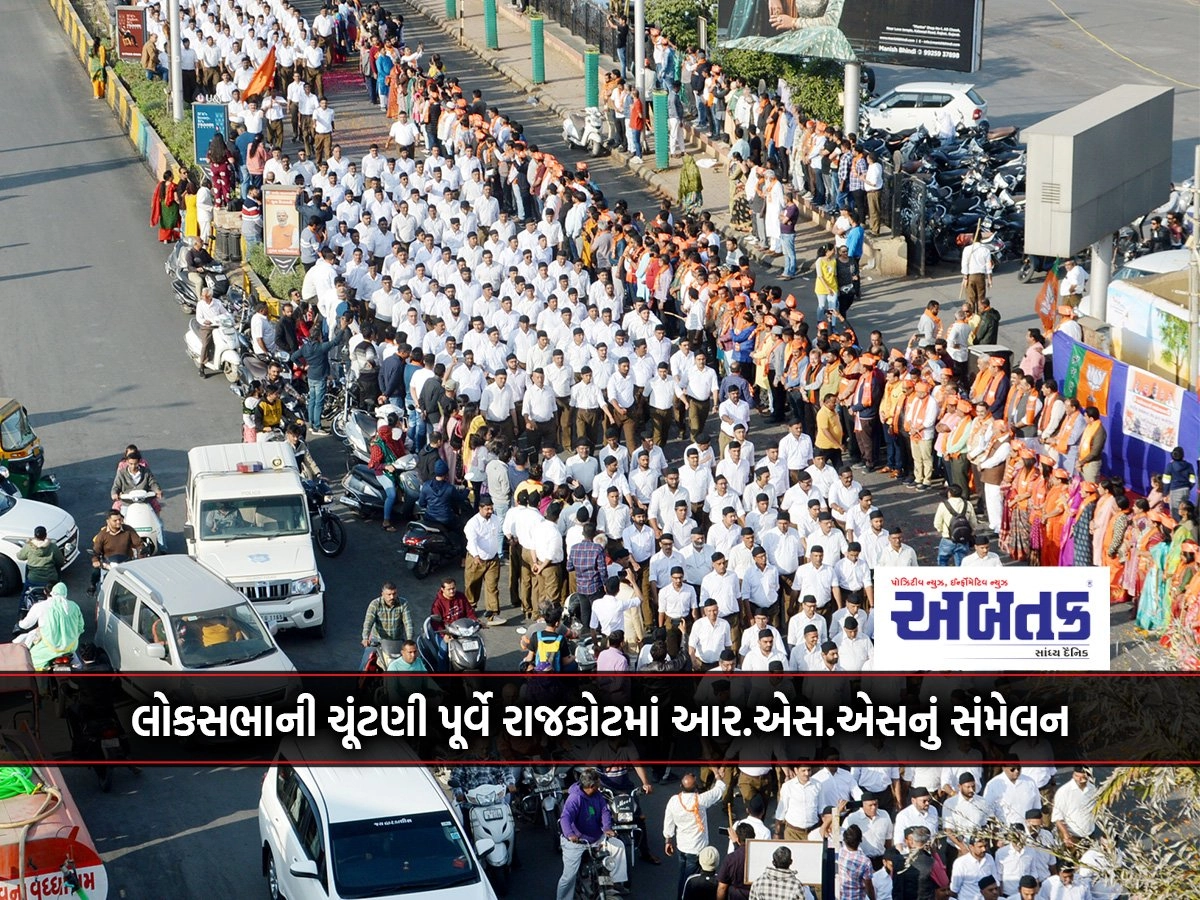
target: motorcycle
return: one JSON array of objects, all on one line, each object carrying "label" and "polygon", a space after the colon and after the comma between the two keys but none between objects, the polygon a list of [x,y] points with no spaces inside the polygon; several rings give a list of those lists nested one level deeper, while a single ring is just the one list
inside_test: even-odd
[{"label": "motorcycle", "polygon": [[[72,747],[72,758],[102,762],[128,761],[130,755],[128,738],[116,712],[114,702],[115,678],[103,679],[103,673],[112,673],[112,669],[103,651],[90,644],[81,645],[79,653],[82,663],[81,674],[93,676],[85,679],[67,679],[62,686],[67,702],[65,718]],[[111,790],[114,765],[97,765],[93,767],[98,778],[101,791],[106,793]],[[140,768],[130,765],[130,770],[136,775],[140,774]]]},{"label": "motorcycle", "polygon": [[373,638],[370,644],[370,652],[363,670],[370,673],[386,672],[393,661],[400,658],[404,642],[403,641]]},{"label": "motorcycle", "polygon": [[161,519],[154,509],[150,502],[155,496],[154,492],[142,490],[135,490],[120,495],[120,510],[126,525],[132,528],[143,541],[142,556],[152,556],[161,551],[165,552],[165,537]]},{"label": "motorcycle", "polygon": [[582,856],[576,878],[574,900],[624,900],[624,896],[616,888],[612,873],[612,854],[607,841],[603,839],[597,842],[588,844]]},{"label": "motorcycle", "polygon": [[[178,242],[164,263],[165,272],[172,285],[176,300],[184,311],[194,312],[198,298],[188,275],[187,264],[187,254],[190,249],[190,241],[185,240]],[[204,268],[203,276],[205,284],[212,290],[214,298],[219,299],[229,294],[231,285],[222,265],[214,263]]]},{"label": "motorcycle", "polygon": [[557,824],[560,817],[565,777],[558,767],[532,766],[523,770],[521,783],[524,793],[517,802],[517,811],[524,821],[532,823],[539,820],[550,835],[554,850],[559,847]]},{"label": "motorcycle", "polygon": [[425,621],[420,634],[417,638],[418,653],[430,672],[481,672],[485,670],[487,659],[486,648],[480,635],[482,627],[478,621],[466,618],[445,624],[440,616],[429,616]]},{"label": "motorcycle", "polygon": [[239,335],[242,353],[240,360],[239,382],[248,386],[255,381],[265,382],[267,378],[267,367],[272,360],[281,363],[281,377],[290,387],[293,380],[293,368],[290,361],[290,354],[280,350],[269,357],[263,357],[253,352],[248,338],[243,333]]},{"label": "motorcycle", "polygon": [[574,112],[564,116],[562,137],[564,142],[571,147],[584,150],[593,158],[601,155],[604,143],[602,134],[603,126],[603,115],[598,107],[587,107],[582,113]]},{"label": "motorcycle", "polygon": [[[429,576],[435,567],[445,562],[461,563],[464,551],[464,546],[457,535],[453,534],[449,528],[425,521],[414,521],[409,523],[402,538],[404,560],[411,565],[411,570],[416,578],[423,579]],[[461,536],[461,527],[457,533]]]},{"label": "motorcycle", "polygon": [[502,785],[480,785],[466,792],[465,801],[473,840],[487,839],[493,843],[487,853],[481,855],[481,861],[485,867],[488,878],[496,892],[501,896],[507,895],[514,854],[515,827],[512,809],[506,801],[507,788]]},{"label": "motorcycle", "polygon": [[[205,364],[206,374],[223,373],[228,383],[237,384],[241,379],[241,369],[243,350],[243,340],[237,323],[232,314],[226,313],[218,317],[218,325],[212,332],[212,352]],[[185,348],[190,359],[198,365],[201,352],[200,326],[196,318],[192,317],[189,321],[188,330],[185,334]]]},{"label": "motorcycle", "polygon": [[[359,515],[365,519],[383,515],[385,491],[379,477],[366,465],[355,465],[345,476],[342,483],[344,493],[340,500],[342,504],[358,511]],[[397,510],[401,518],[411,518],[420,493],[421,483],[415,470],[416,458],[413,453],[398,459],[395,465],[399,474],[398,481]]]},{"label": "motorcycle", "polygon": [[325,556],[331,558],[338,556],[345,548],[347,540],[344,525],[330,507],[333,499],[329,483],[322,478],[315,480],[303,480],[302,484],[306,495],[313,536],[319,551]]},{"label": "motorcycle", "polygon": [[615,838],[625,844],[627,861],[630,871],[634,868],[638,848],[641,838],[642,829],[638,822],[638,810],[637,797],[644,791],[639,787],[627,792],[614,790],[601,786],[600,791],[607,799],[612,820],[612,828],[616,832]]}]

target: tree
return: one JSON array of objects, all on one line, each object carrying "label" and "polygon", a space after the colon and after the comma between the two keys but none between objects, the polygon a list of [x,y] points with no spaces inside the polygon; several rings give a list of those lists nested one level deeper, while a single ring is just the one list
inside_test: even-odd
[{"label": "tree", "polygon": [[681,51],[698,44],[699,32],[698,20],[701,15],[705,16],[709,24],[709,35],[716,36],[716,0],[647,0],[645,13],[647,24],[652,23],[661,29]]},{"label": "tree", "polygon": [[1162,349],[1160,354],[1163,359],[1174,368],[1174,382],[1180,384],[1180,369],[1187,362],[1189,349],[1189,326],[1184,320],[1160,310],[1158,310],[1158,327]]}]

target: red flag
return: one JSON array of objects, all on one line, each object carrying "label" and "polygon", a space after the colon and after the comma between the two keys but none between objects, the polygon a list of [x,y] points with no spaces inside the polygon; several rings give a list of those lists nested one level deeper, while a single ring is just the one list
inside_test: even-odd
[{"label": "red flag", "polygon": [[243,94],[244,99],[264,94],[274,81],[276,62],[275,46],[272,46],[267,55],[255,71]]}]

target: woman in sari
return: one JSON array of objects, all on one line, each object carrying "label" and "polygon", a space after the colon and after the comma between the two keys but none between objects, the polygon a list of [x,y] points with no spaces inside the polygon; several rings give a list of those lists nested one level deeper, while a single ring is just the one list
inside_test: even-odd
[{"label": "woman in sari", "polygon": [[1071,535],[1073,552],[1070,556],[1073,565],[1085,567],[1093,565],[1093,555],[1094,539],[1091,531],[1098,499],[1098,488],[1096,484],[1083,481],[1079,486],[1082,498],[1082,502],[1072,528]]},{"label": "woman in sari", "polygon": [[1037,465],[1037,460],[1033,451],[1021,445],[1019,452],[1020,462],[1013,475],[1007,496],[1007,504],[1009,508],[1009,521],[1008,538],[1003,547],[1014,561],[1023,561],[1030,558],[1033,547],[1032,522],[1037,512],[1034,507],[1035,498],[1042,489],[1042,474]]},{"label": "woman in sari", "polygon": [[212,236],[212,229],[214,214],[214,198],[211,188],[211,181],[205,177],[201,182],[196,194],[197,233],[207,244]]},{"label": "woman in sari", "polygon": [[394,45],[389,39],[388,45],[376,56],[376,85],[381,107],[386,111],[389,107],[390,99],[388,95],[390,86],[390,77],[393,69],[397,67]]},{"label": "woman in sari", "polygon": [[752,216],[749,204],[745,194],[744,186],[749,172],[749,167],[739,154],[735,153],[731,156],[727,171],[728,182],[729,212],[731,223],[735,229],[745,232],[749,231],[752,220]]},{"label": "woman in sari", "polygon": [[[1074,566],[1074,545],[1073,530],[1083,503],[1083,496],[1081,488],[1082,478],[1077,474],[1071,476],[1067,489],[1067,510],[1060,538],[1061,548],[1058,558],[1057,565],[1062,566]],[[1064,467],[1061,471],[1068,471]]]},{"label": "woman in sari", "polygon": [[[1178,622],[1178,628],[1170,628],[1160,641],[1162,646],[1172,648],[1177,633],[1189,636],[1193,648],[1200,640],[1200,545],[1193,541],[1184,541],[1181,548],[1181,560],[1168,588],[1170,607],[1168,622]],[[1183,668],[1196,668],[1194,652],[1187,647],[1181,648],[1186,661],[1191,662]]]},{"label": "woman in sari", "polygon": [[397,118],[403,103],[407,100],[406,93],[407,80],[404,67],[399,65],[393,65],[386,79],[387,87],[387,101],[385,113],[388,119],[393,120]]},{"label": "woman in sari", "polygon": [[1124,603],[1128,597],[1123,581],[1128,545],[1127,538],[1131,533],[1131,504],[1123,492],[1115,498],[1115,510],[1104,528],[1101,561],[1109,570],[1110,604]]},{"label": "woman in sari", "polygon": [[[1139,499],[1135,502],[1131,517],[1131,524],[1127,538],[1128,552],[1125,557],[1125,564],[1122,585],[1126,593],[1135,600],[1139,597],[1151,566],[1150,551],[1155,545],[1165,540],[1166,536],[1161,529],[1163,516],[1156,511],[1152,511],[1147,499]],[[1175,522],[1170,519],[1172,528]]]},{"label": "woman in sari", "polygon": [[150,225],[158,227],[158,239],[160,243],[173,243],[179,240],[180,215],[176,184],[170,169],[164,171],[162,179],[156,186],[152,198]]},{"label": "woman in sari", "polygon": [[1063,468],[1052,468],[1045,482],[1046,487],[1041,505],[1040,526],[1037,530],[1038,545],[1037,560],[1040,565],[1058,565],[1063,547],[1063,538],[1070,511],[1070,501],[1069,474]]},{"label": "woman in sari", "polygon": [[233,190],[233,167],[232,158],[225,140],[218,131],[213,137],[207,149],[207,157],[211,171],[213,202],[215,207],[224,208],[228,202]]},{"label": "woman in sari", "polygon": [[1137,609],[1136,622],[1139,628],[1151,632],[1161,632],[1166,628],[1170,614],[1170,598],[1169,593],[1173,577],[1179,566],[1182,539],[1177,547],[1167,537],[1167,527],[1174,527],[1174,521],[1156,511],[1150,511],[1151,530],[1159,536],[1145,554],[1146,565],[1144,578],[1137,595]]},{"label": "woman in sari", "polygon": [[96,37],[89,51],[87,60],[90,78],[93,85],[94,99],[104,99],[106,92],[107,70],[107,50],[100,38]]},{"label": "woman in sari", "polygon": [[1118,489],[1112,479],[1101,479],[1099,483],[1100,491],[1093,517],[1092,524],[1093,545],[1091,554],[1091,558],[1097,566],[1102,564],[1106,545],[1105,538],[1108,526],[1116,511],[1116,497],[1124,494],[1123,485]]}]

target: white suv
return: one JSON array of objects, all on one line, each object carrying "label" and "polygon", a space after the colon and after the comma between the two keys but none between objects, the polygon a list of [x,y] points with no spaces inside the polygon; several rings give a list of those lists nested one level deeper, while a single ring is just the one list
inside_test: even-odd
[{"label": "white suv", "polygon": [[390,766],[349,768],[309,766],[294,742],[288,742],[264,778],[258,814],[263,870],[272,900],[348,900],[355,897],[382,900],[497,900],[455,810],[442,787],[427,768]]},{"label": "white suv", "polygon": [[939,116],[944,109],[955,126],[974,127],[986,119],[987,103],[970,84],[942,82],[914,82],[902,84],[865,105],[866,118],[871,128],[895,132],[911,130],[923,125],[930,133],[936,135],[939,131]]}]

